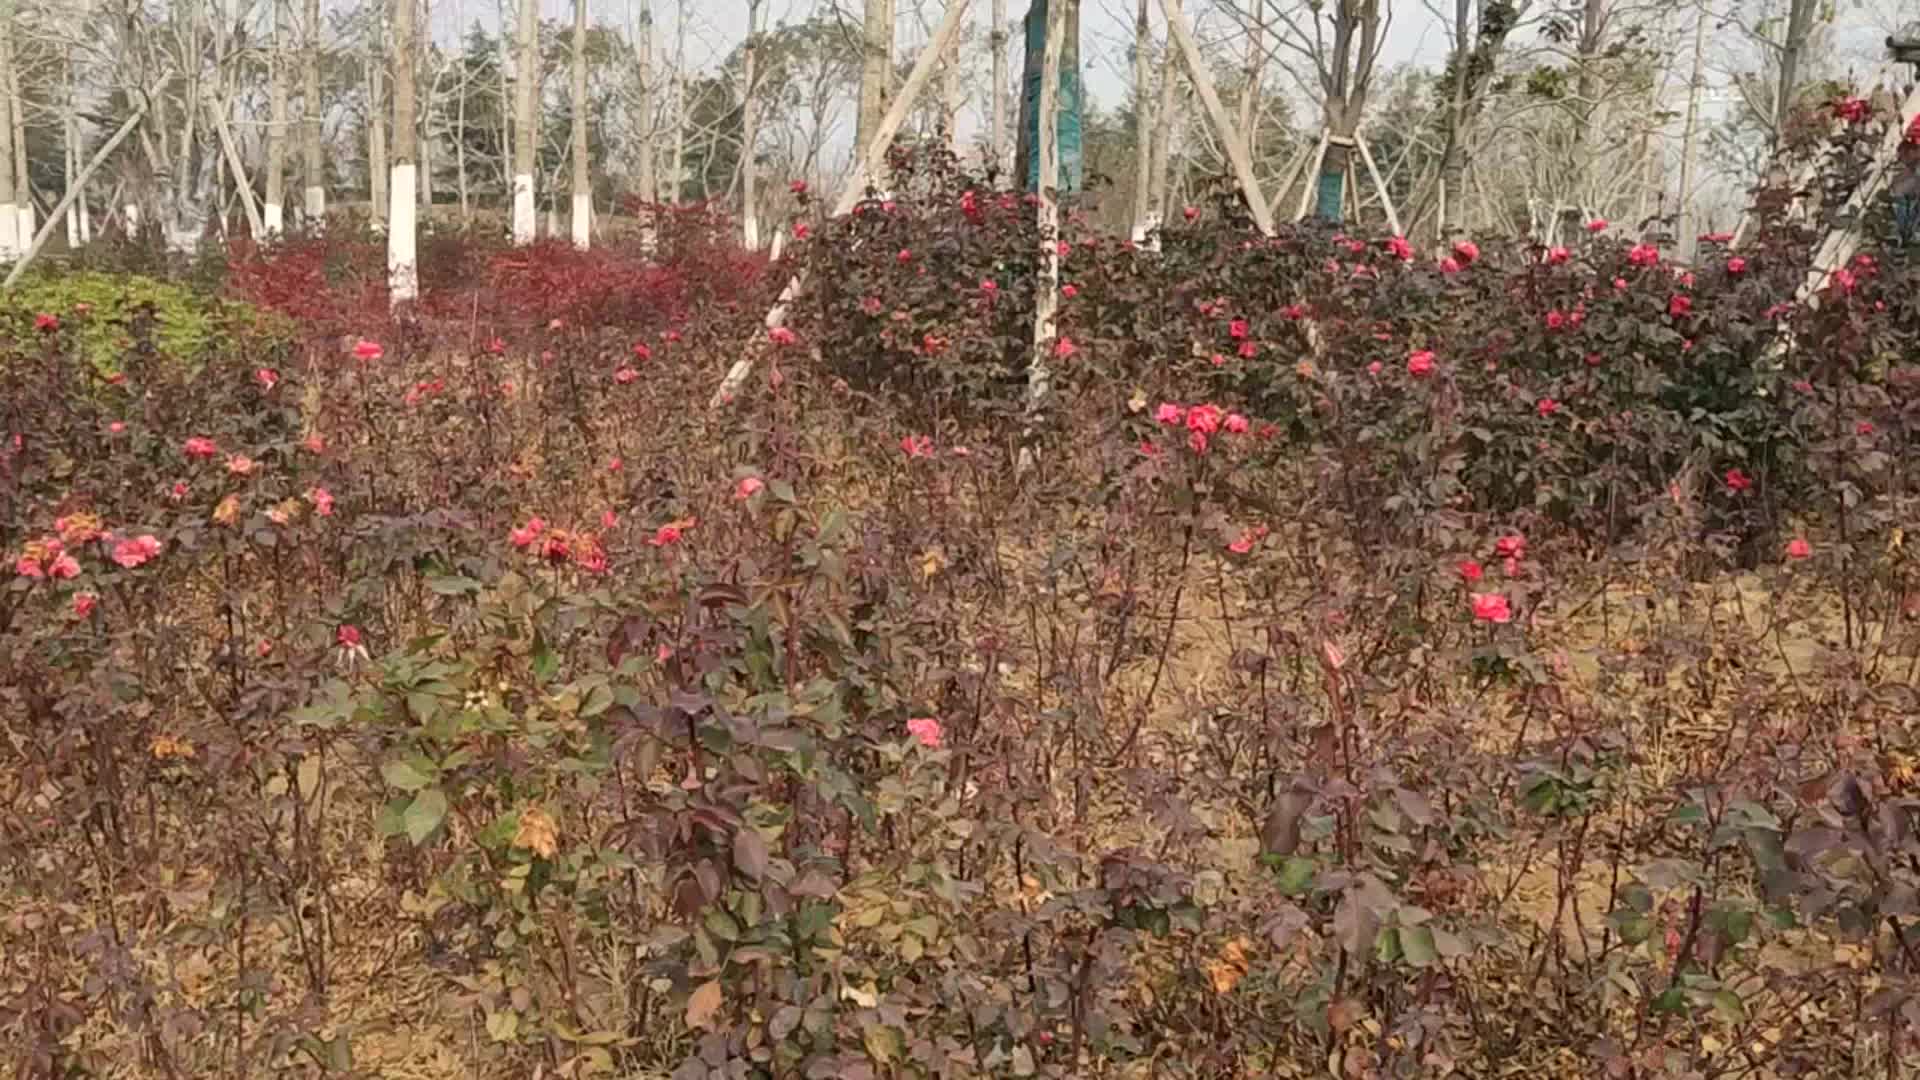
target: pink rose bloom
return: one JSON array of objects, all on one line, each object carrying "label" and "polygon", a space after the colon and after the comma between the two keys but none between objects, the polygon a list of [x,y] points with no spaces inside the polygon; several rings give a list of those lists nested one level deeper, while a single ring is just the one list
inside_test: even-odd
[{"label": "pink rose bloom", "polygon": [[769,329],[768,333],[770,342],[777,346],[791,346],[797,341],[797,337],[792,330],[784,326],[777,326]]},{"label": "pink rose bloom", "polygon": [[265,390],[271,390],[276,386],[279,379],[277,372],[270,368],[263,367],[256,370],[255,377],[258,384]]},{"label": "pink rose bloom", "polygon": [[217,452],[217,447],[213,440],[202,436],[195,436],[187,439],[183,444],[183,452],[190,458],[209,458]]},{"label": "pink rose bloom", "polygon": [[313,507],[317,515],[323,517],[331,516],[333,512],[334,499],[328,490],[323,487],[313,487],[306,492],[306,497]]},{"label": "pink rose bloom", "polygon": [[525,526],[511,530],[509,536],[510,542],[515,547],[523,550],[531,546],[535,540],[545,528],[545,523],[538,515],[529,519]]},{"label": "pink rose bloom", "polygon": [[1224,424],[1225,430],[1232,434],[1244,434],[1249,430],[1250,422],[1245,416],[1237,413],[1229,413],[1225,419]]},{"label": "pink rose bloom", "polygon": [[113,561],[124,568],[135,568],[149,561],[160,553],[163,544],[150,534],[146,534],[139,537],[123,540],[116,544],[111,556]]},{"label": "pink rose bloom", "polygon": [[378,343],[363,338],[357,341],[353,349],[354,356],[361,361],[371,361],[381,359],[384,355],[384,347]]},{"label": "pink rose bloom", "polygon": [[97,597],[94,593],[81,592],[74,595],[72,601],[73,614],[77,618],[84,619],[90,616],[97,604]]},{"label": "pink rose bloom", "polygon": [[1812,549],[1810,544],[1805,538],[1795,538],[1786,545],[1786,553],[1789,558],[1796,560],[1803,560],[1811,557]]},{"label": "pink rose bloom", "polygon": [[909,718],[906,725],[907,732],[927,748],[936,749],[940,747],[942,739],[942,728],[937,719],[930,717]]},{"label": "pink rose bloom", "polygon": [[39,562],[31,557],[23,555],[16,560],[15,571],[18,576],[36,579],[44,578],[44,572]]},{"label": "pink rose bloom", "polygon": [[1609,227],[1609,223],[1604,219],[1594,219],[1586,224],[1587,231],[1593,234],[1597,234],[1604,231]]},{"label": "pink rose bloom", "polygon": [[1470,583],[1480,581],[1484,573],[1482,566],[1477,561],[1469,559],[1460,561],[1457,565],[1457,569],[1463,580]]},{"label": "pink rose bloom", "polygon": [[1416,377],[1423,377],[1428,375],[1433,371],[1435,355],[1431,350],[1419,350],[1409,356],[1406,367],[1409,374]]},{"label": "pink rose bloom", "polygon": [[1480,621],[1504,624],[1510,622],[1512,616],[1508,600],[1503,594],[1476,593],[1471,595],[1471,604],[1474,617]]},{"label": "pink rose bloom", "polygon": [[749,476],[741,479],[735,487],[735,499],[743,501],[749,499],[764,488],[764,482],[758,476]]},{"label": "pink rose bloom", "polygon": [[1440,260],[1439,267],[1442,272],[1449,275],[1459,273],[1462,268],[1462,264],[1453,257],[1449,256]]},{"label": "pink rose bloom", "polygon": [[1495,550],[1496,555],[1503,558],[1519,558],[1524,557],[1526,546],[1525,538],[1519,534],[1510,534],[1500,538],[1496,541]]},{"label": "pink rose bloom", "polygon": [[79,575],[81,569],[79,563],[69,554],[62,553],[50,564],[48,571],[54,579],[70,579]]}]

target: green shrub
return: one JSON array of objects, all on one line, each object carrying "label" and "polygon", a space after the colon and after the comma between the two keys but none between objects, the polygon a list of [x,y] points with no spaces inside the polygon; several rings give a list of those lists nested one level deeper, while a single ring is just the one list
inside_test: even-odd
[{"label": "green shrub", "polygon": [[118,374],[125,351],[131,346],[133,322],[144,311],[152,311],[152,342],[162,357],[197,369],[212,352],[227,347],[268,348],[290,338],[291,327],[281,318],[260,312],[251,305],[200,293],[184,285],[139,275],[87,271],[29,275],[0,301],[0,323],[16,343],[37,338],[36,320],[43,312],[60,318],[61,333],[73,336],[75,351],[104,375]]}]

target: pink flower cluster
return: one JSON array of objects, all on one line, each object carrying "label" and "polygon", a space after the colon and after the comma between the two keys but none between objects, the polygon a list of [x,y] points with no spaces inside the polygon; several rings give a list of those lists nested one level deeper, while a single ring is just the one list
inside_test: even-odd
[{"label": "pink flower cluster", "polygon": [[1186,406],[1171,402],[1162,402],[1155,411],[1154,418],[1157,423],[1168,428],[1185,427],[1188,432],[1187,445],[1196,453],[1203,454],[1207,452],[1212,438],[1223,430],[1229,434],[1245,434],[1249,429],[1250,423],[1246,417],[1237,413],[1230,413],[1209,402]]}]

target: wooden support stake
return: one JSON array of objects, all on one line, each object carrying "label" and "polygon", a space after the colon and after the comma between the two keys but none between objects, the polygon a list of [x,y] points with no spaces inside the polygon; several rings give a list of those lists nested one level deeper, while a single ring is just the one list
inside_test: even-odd
[{"label": "wooden support stake", "polygon": [[1269,215],[1277,215],[1281,208],[1281,204],[1288,192],[1307,166],[1318,158],[1319,154],[1323,152],[1325,144],[1325,131],[1315,146],[1304,147],[1301,152],[1291,164],[1277,188],[1269,205]]},{"label": "wooden support stake", "polygon": [[1255,223],[1265,236],[1273,236],[1274,228],[1268,202],[1263,196],[1246,150],[1247,144],[1241,137],[1218,97],[1208,65],[1202,56],[1185,18],[1175,0],[1159,0],[1169,28],[1183,55],[1190,78],[1199,92],[1208,115],[1227,153]]},{"label": "wooden support stake", "polygon": [[[921,53],[864,151],[856,161],[853,170],[832,211],[835,218],[847,215],[864,195],[870,177],[875,175],[895,135],[943,56],[947,53],[962,24],[968,0],[950,0],[947,10],[933,36]],[[750,348],[727,372],[710,405],[717,408],[730,400],[744,384],[752,369],[754,351]],[[764,325],[769,330],[784,324],[790,306],[799,296],[804,284],[804,269],[796,269],[765,318]]]},{"label": "wooden support stake", "polygon": [[1330,141],[1330,133],[1323,128],[1321,136],[1302,184],[1302,192],[1292,219],[1297,222],[1304,219],[1313,203],[1317,190],[1318,179]]},{"label": "wooden support stake", "polygon": [[[1356,134],[1355,143],[1363,162],[1377,190],[1392,233],[1397,236],[1404,235],[1399,217],[1396,212],[1384,181],[1369,150],[1366,140]],[[1358,205],[1358,199],[1356,194],[1356,209]]]}]

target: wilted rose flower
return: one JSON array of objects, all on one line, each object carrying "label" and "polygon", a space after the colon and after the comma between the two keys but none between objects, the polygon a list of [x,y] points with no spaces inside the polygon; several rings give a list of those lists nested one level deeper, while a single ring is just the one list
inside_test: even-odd
[{"label": "wilted rose flower", "polygon": [[265,390],[272,390],[279,380],[278,374],[272,368],[262,367],[255,371],[256,382]]}]

